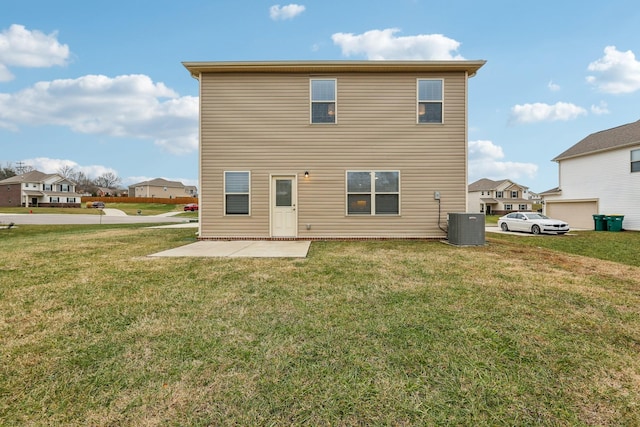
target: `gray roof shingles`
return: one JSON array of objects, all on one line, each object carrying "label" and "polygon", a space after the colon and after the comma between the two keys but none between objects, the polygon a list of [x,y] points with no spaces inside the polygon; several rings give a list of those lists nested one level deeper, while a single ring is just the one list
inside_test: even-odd
[{"label": "gray roof shingles", "polygon": [[553,161],[558,161],[567,159],[623,147],[640,144],[640,120],[635,122],[591,134],[574,145],[553,159]]}]

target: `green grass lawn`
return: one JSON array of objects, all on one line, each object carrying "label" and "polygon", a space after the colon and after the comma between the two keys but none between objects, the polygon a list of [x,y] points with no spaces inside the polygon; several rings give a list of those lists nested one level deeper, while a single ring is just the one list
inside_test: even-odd
[{"label": "green grass lawn", "polygon": [[488,245],[463,249],[434,241],[401,241],[313,242],[307,259],[148,258],[149,254],[195,241],[193,230],[106,226],[25,226],[0,232],[0,425],[491,425],[640,425],[640,262],[632,256],[614,263],[601,254],[640,252],[640,233],[579,233],[575,236],[518,237],[488,234]]}]

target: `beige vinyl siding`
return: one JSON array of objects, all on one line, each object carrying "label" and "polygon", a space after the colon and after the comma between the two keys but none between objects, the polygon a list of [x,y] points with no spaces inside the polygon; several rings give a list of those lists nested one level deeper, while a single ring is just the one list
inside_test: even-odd
[{"label": "beige vinyl siding", "polygon": [[[442,214],[441,223],[446,224],[446,212],[464,212],[466,202],[466,73],[356,73],[317,75],[310,74],[228,73],[205,74],[201,76],[201,164],[200,237],[270,237],[269,218],[269,174],[296,174],[298,178],[298,237],[441,237],[445,234],[438,228],[438,202],[433,199],[434,190],[441,192]],[[346,216],[346,191],[345,174],[346,170],[398,170],[401,178],[401,216]],[[444,78],[444,124],[416,124],[416,83],[418,78]],[[337,78],[337,124],[310,124],[309,82],[310,78]],[[224,216],[223,197],[223,173],[235,170],[251,171],[251,216]],[[309,179],[303,176],[309,170]]]}]

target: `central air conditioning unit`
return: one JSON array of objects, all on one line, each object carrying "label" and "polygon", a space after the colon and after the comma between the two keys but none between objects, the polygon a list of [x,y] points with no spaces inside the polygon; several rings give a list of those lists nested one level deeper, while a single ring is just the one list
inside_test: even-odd
[{"label": "central air conditioning unit", "polygon": [[485,245],[485,216],[481,213],[448,213],[448,240],[450,244],[462,246],[480,246]]}]

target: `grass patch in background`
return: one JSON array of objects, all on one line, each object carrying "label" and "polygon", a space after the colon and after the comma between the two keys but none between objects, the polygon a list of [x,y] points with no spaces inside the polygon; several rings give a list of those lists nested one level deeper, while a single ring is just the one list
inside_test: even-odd
[{"label": "grass patch in background", "polygon": [[630,231],[617,232],[591,231],[575,231],[563,236],[548,235],[526,236],[511,235],[496,233],[487,233],[487,237],[490,242],[508,242],[513,245],[534,248],[545,248],[594,258],[593,262],[597,263],[596,259],[618,262],[624,264],[640,267],[640,232]]},{"label": "grass patch in background", "polygon": [[[0,419],[5,424],[140,425],[638,425],[640,393],[640,268],[563,253],[561,245],[573,237],[534,239],[549,246],[493,237],[485,247],[459,248],[436,242],[412,241],[313,242],[307,259],[241,259],[147,258],[148,254],[195,241],[194,230],[106,226],[25,226],[0,234],[0,341]],[[582,246],[605,244],[599,236],[586,234]],[[638,252],[638,240],[629,240],[627,250]]]}]

